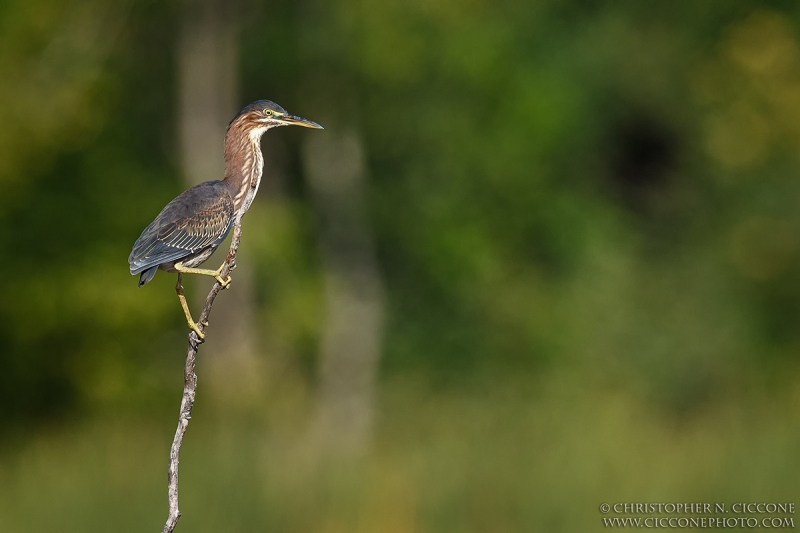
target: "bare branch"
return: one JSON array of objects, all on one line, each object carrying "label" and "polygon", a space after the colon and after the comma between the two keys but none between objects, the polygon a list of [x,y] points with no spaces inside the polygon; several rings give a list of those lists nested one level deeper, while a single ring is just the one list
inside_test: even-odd
[{"label": "bare branch", "polygon": [[[178,476],[179,456],[184,434],[188,426],[195,398],[197,379],[195,372],[196,357],[199,346],[202,342],[194,331],[190,331],[188,338],[188,347],[184,373],[184,390],[180,410],[178,426],[171,446],[168,473],[168,484],[169,516],[162,533],[172,533],[181,515],[178,505]],[[232,240],[221,275],[224,280],[235,266],[235,260],[241,236],[241,221],[237,220],[234,227]],[[197,322],[200,329],[204,331],[204,326],[207,322],[215,299],[223,287],[219,282],[215,282],[205,301],[204,306]]]}]

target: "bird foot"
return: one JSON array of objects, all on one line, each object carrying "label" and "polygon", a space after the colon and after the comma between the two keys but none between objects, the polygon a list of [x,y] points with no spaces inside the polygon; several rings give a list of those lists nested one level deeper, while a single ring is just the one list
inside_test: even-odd
[{"label": "bird foot", "polygon": [[[205,338],[205,334],[200,330],[198,325],[193,321],[187,319],[187,323],[190,329],[194,331],[197,335],[202,342]],[[203,324],[207,326],[207,322]]]},{"label": "bird foot", "polygon": [[221,273],[225,266],[225,263],[224,263],[215,271],[213,276],[216,280],[222,287],[224,289],[228,288],[232,280],[229,274],[224,280],[221,276]]},{"label": "bird foot", "polygon": [[223,289],[227,289],[229,287],[232,280],[230,276],[229,277],[228,275],[226,279],[224,279],[218,274],[214,276],[214,277],[218,283],[220,283]]}]

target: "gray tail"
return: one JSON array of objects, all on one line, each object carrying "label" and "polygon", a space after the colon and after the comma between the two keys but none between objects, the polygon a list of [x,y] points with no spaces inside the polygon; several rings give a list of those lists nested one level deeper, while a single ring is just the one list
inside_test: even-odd
[{"label": "gray tail", "polygon": [[159,266],[155,266],[142,272],[141,272],[139,281],[137,286],[140,288],[145,284],[149,282],[153,278]]}]

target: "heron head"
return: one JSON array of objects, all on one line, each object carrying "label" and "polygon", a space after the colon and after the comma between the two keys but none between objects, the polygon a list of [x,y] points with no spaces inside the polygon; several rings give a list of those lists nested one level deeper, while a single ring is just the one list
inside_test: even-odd
[{"label": "heron head", "polygon": [[324,129],[319,124],[303,118],[289,114],[280,105],[268,100],[259,100],[250,104],[243,109],[231,123],[232,124],[241,121],[252,131],[257,131],[261,134],[268,129],[273,127],[293,125],[319,129]]}]

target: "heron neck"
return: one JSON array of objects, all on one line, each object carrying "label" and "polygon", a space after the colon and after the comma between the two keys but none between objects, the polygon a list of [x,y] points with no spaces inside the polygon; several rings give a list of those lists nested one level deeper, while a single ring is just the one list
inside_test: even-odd
[{"label": "heron neck", "polygon": [[228,184],[230,192],[234,200],[234,208],[237,219],[241,218],[250,206],[258,190],[263,172],[263,158],[260,143],[264,131],[253,130],[245,131],[238,123],[232,123],[228,130],[225,141],[225,153],[226,169],[224,182]]}]

